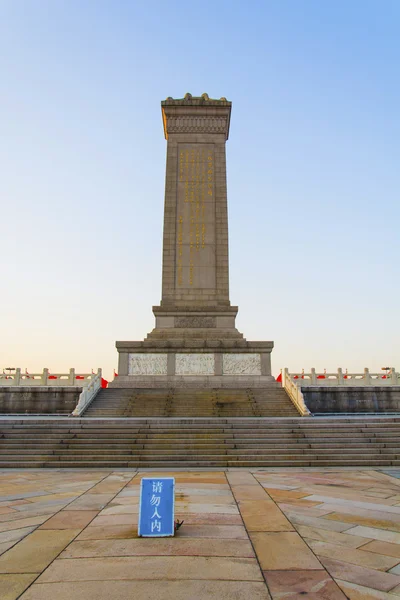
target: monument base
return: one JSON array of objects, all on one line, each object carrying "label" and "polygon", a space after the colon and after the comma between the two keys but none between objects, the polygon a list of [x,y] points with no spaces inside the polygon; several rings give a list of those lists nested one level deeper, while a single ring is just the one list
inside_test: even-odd
[{"label": "monument base", "polygon": [[109,385],[113,387],[202,387],[206,388],[233,387],[245,388],[270,386],[275,380],[271,373],[270,355],[273,348],[273,342],[249,342],[243,339],[189,339],[146,340],[142,342],[116,341],[116,346],[119,353],[119,377]]}]

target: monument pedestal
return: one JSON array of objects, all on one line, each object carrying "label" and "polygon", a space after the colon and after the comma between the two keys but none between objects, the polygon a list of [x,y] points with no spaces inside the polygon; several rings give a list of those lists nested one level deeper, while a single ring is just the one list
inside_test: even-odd
[{"label": "monument pedestal", "polygon": [[243,340],[223,339],[225,340],[211,339],[207,340],[178,338],[173,340],[168,339],[155,341],[146,340],[142,342],[116,342],[119,355],[119,376],[111,383],[112,387],[165,388],[185,387],[224,388],[237,387],[243,388],[268,386],[276,380],[271,376],[270,354],[273,347],[273,342],[249,342]]},{"label": "monument pedestal", "polygon": [[162,103],[164,130],[167,141],[167,154],[163,249],[162,298],[160,306],[152,307],[157,324],[142,342],[122,341],[116,342],[119,358],[118,377],[110,386],[115,387],[161,388],[176,387],[239,387],[244,388],[270,386],[275,381],[271,374],[270,354],[273,348],[273,342],[248,342],[236,328],[235,323],[238,307],[229,305],[228,232],[225,146],[229,131],[231,104],[224,98],[212,100],[205,94],[197,99],[186,93],[185,99],[177,100],[169,98]]}]

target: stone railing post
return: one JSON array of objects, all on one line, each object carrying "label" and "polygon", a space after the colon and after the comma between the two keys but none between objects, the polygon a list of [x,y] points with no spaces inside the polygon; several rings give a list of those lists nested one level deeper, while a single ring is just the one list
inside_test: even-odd
[{"label": "stone railing post", "polygon": [[69,372],[69,383],[70,385],[74,385],[75,383],[75,369],[73,368],[71,368]]},{"label": "stone railing post", "polygon": [[19,386],[21,381],[21,368],[17,368],[15,374],[14,381],[14,385]]},{"label": "stone railing post", "polygon": [[364,384],[366,385],[370,385],[371,383],[371,378],[370,373],[368,368],[365,368],[364,371]]},{"label": "stone railing post", "polygon": [[338,368],[338,385],[344,385],[344,380],[342,368]]},{"label": "stone railing post", "polygon": [[317,379],[316,372],[315,368],[311,368],[311,383],[315,385],[317,383]]},{"label": "stone railing post", "polygon": [[44,368],[43,371],[41,378],[41,385],[47,386],[46,385],[48,384],[48,380],[49,370],[48,368]]},{"label": "stone railing post", "polygon": [[391,368],[390,376],[391,382],[393,385],[397,385],[400,383],[399,379],[399,375],[396,371],[394,367]]}]

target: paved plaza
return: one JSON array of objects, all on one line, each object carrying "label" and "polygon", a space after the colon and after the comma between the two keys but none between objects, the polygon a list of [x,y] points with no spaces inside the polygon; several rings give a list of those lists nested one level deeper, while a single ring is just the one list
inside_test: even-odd
[{"label": "paved plaza", "polygon": [[198,471],[167,472],[176,477],[176,517],[185,521],[175,538],[146,539],[137,537],[137,523],[139,484],[144,472],[33,470],[3,471],[0,475],[0,599],[57,600],[83,599],[114,600],[151,598],[155,600],[222,599],[251,600],[310,598],[336,600],[400,599],[400,474],[397,470],[341,469],[318,469]]}]

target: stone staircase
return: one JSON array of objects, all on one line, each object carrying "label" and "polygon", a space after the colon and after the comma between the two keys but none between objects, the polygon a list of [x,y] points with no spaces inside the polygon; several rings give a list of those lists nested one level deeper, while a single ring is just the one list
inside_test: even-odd
[{"label": "stone staircase", "polygon": [[85,417],[97,418],[102,417],[112,418],[119,417],[287,417],[299,416],[297,410],[283,388],[277,385],[277,387],[244,389],[213,389],[209,390],[201,389],[144,389],[110,388],[101,390],[85,413]]},{"label": "stone staircase", "polygon": [[50,467],[55,468],[77,467],[122,469],[127,468],[176,468],[277,467],[382,466],[400,465],[400,417],[284,418],[204,418],[182,419],[170,418],[144,419],[132,418],[110,419],[70,418],[21,418],[0,419],[0,468]]}]

